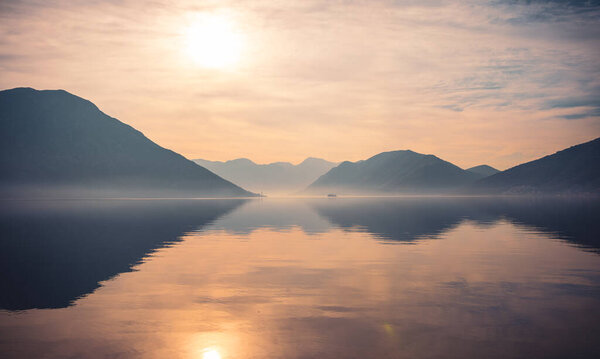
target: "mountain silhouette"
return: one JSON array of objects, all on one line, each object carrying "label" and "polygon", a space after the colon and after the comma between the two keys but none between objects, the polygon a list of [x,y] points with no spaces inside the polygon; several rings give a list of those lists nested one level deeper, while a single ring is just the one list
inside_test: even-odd
[{"label": "mountain silhouette", "polygon": [[307,192],[320,194],[329,192],[352,193],[444,193],[474,182],[480,175],[466,171],[433,155],[426,155],[407,150],[381,153],[363,161],[353,162],[346,161],[329,171],[308,187]]},{"label": "mountain silhouette", "polygon": [[498,170],[488,165],[481,165],[473,167],[467,169],[468,172],[474,173],[478,175],[482,178],[490,176],[499,172],[501,172]]},{"label": "mountain silhouette", "polygon": [[303,189],[337,164],[321,159],[309,157],[296,166],[288,162],[278,162],[267,164],[258,164],[248,159],[242,158],[224,162],[216,161],[210,161],[202,159],[195,159],[194,162],[210,170],[228,180],[252,191],[272,193],[296,192]]},{"label": "mountain silhouette", "polygon": [[60,201],[33,200],[21,201],[0,201],[0,235],[2,239],[0,249],[0,309],[21,310],[36,308],[60,308],[69,306],[77,299],[96,290],[100,283],[124,272],[128,272],[145,257],[157,249],[180,241],[182,235],[189,231],[197,230],[210,223],[244,203],[245,199],[193,200],[71,200]]},{"label": "mountain silhouette", "polygon": [[473,190],[477,192],[510,194],[531,193],[600,193],[600,138],[577,145],[533,161],[522,164],[477,181],[473,186]]},{"label": "mountain silhouette", "polygon": [[62,90],[51,90],[39,91],[29,88],[18,88],[0,92],[0,193],[4,196],[37,196],[60,195],[89,196],[150,196],[154,197],[177,196],[248,196],[252,194],[174,152],[161,147],[133,128],[101,112],[93,103]]}]

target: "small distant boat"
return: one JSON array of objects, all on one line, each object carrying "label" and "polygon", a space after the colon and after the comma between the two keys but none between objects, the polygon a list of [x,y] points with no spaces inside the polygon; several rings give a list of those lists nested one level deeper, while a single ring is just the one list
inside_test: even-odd
[{"label": "small distant boat", "polygon": [[338,196],[335,194],[330,194],[332,193],[326,195],[328,196],[326,197],[331,198],[335,198]]}]

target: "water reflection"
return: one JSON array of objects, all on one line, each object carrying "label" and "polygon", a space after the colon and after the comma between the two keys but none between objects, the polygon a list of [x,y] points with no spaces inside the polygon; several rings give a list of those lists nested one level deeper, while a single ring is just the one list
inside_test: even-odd
[{"label": "water reflection", "polygon": [[498,201],[489,201],[484,202],[490,212],[496,215],[505,217],[514,223],[555,235],[562,239],[585,249],[599,253],[600,250],[600,201],[583,199],[570,199],[550,198],[544,199],[526,198]]},{"label": "water reflection", "polygon": [[600,202],[595,200],[551,198],[538,198],[527,197],[523,198],[349,198],[332,201],[315,201],[310,204],[322,216],[338,226],[347,230],[364,230],[382,239],[403,242],[412,242],[420,239],[435,238],[466,220],[472,221],[481,226],[492,225],[502,220],[508,220],[515,224],[525,226],[540,231],[555,235],[562,239],[594,251],[600,251]]},{"label": "water reflection", "polygon": [[[580,249],[579,244],[594,248],[588,239],[599,228],[589,220],[597,214],[597,205],[586,202],[550,207],[549,203],[432,199],[341,199],[335,200],[280,200],[248,201],[198,230],[192,228],[201,221],[189,217],[176,245],[159,247],[131,270],[102,283],[102,287],[67,308],[0,313],[0,351],[8,358],[31,357],[97,357],[202,358],[206,355],[226,358],[531,358],[594,357],[599,350],[600,256]],[[556,218],[563,209],[577,217]],[[586,229],[576,229],[576,224],[586,225]],[[387,245],[391,242],[414,245]],[[159,222],[159,216],[149,218]]]},{"label": "water reflection", "polygon": [[235,234],[246,235],[255,230],[263,228],[268,228],[279,231],[286,231],[299,226],[306,234],[316,234],[328,231],[331,227],[331,223],[316,212],[314,210],[310,204],[314,201],[302,199],[269,199],[267,200],[248,201],[246,204],[214,224],[211,228],[216,229],[222,229]]},{"label": "water reflection", "polygon": [[0,208],[0,232],[2,236],[0,255],[0,308],[15,310],[23,310],[33,308],[58,308],[68,306],[76,299],[95,290],[100,282],[120,273],[130,271],[135,264],[156,249],[179,241],[184,233],[209,223],[243,203],[243,200],[205,201],[185,201],[151,200],[146,201],[107,200],[103,201],[5,201]]}]

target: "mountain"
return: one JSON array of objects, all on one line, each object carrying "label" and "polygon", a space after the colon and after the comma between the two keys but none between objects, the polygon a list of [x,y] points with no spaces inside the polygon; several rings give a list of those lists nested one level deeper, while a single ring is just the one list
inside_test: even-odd
[{"label": "mountain", "polygon": [[366,160],[355,162],[344,162],[332,169],[308,187],[306,192],[318,194],[330,192],[351,193],[355,194],[362,193],[366,194],[381,193],[446,193],[471,183],[481,176],[464,170],[433,155],[421,154],[408,150],[381,153]]},{"label": "mountain", "polygon": [[473,185],[473,190],[477,192],[510,194],[529,193],[600,193],[600,138],[577,145],[533,161],[525,163],[480,180]]},{"label": "mountain", "polygon": [[481,165],[473,167],[472,167],[465,170],[478,175],[482,178],[490,176],[499,172],[501,172],[500,171],[488,165]]},{"label": "mountain", "polygon": [[29,88],[18,88],[0,92],[0,192],[0,196],[150,196],[154,197],[177,196],[248,196],[252,194],[174,152],[161,147],[133,128],[101,112],[93,103],[62,90],[39,91]]},{"label": "mountain", "polygon": [[256,192],[279,193],[285,193],[296,192],[304,188],[336,165],[335,163],[316,158],[308,158],[296,166],[288,162],[278,162],[267,164],[257,164],[250,160],[245,158],[241,158],[224,162],[195,159],[194,162],[235,183]]}]

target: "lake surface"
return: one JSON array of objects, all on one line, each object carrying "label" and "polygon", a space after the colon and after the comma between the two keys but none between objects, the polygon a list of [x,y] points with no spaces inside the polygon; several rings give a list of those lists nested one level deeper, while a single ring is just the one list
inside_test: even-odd
[{"label": "lake surface", "polygon": [[483,198],[385,198],[192,200],[4,201],[0,208],[0,358],[492,358],[597,358],[600,351],[600,204],[587,200]]}]

